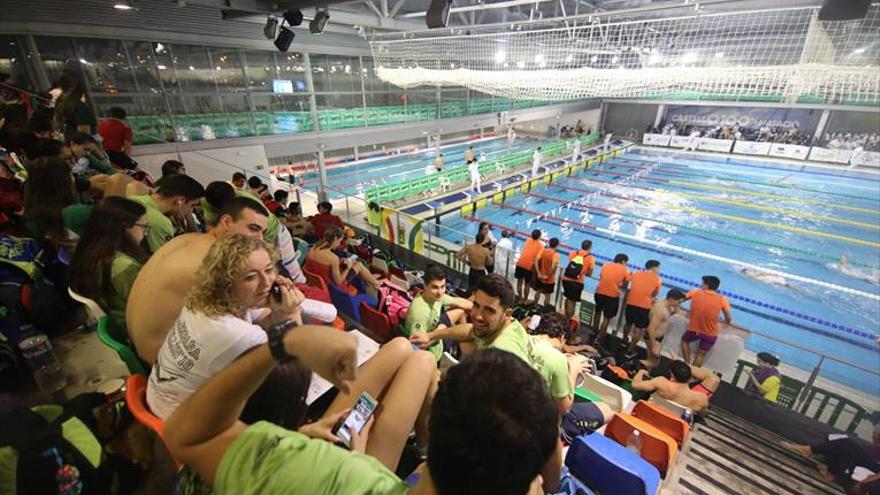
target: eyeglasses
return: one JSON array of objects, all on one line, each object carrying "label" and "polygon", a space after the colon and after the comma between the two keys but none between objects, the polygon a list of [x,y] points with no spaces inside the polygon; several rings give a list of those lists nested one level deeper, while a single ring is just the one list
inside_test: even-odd
[{"label": "eyeglasses", "polygon": [[142,228],[145,233],[147,233],[150,229],[150,225],[148,224],[135,223],[134,226],[137,226]]}]

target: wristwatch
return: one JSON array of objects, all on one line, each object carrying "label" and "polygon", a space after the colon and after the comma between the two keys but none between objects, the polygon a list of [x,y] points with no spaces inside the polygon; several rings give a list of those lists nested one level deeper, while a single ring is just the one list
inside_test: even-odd
[{"label": "wristwatch", "polygon": [[297,326],[297,323],[292,320],[288,319],[270,327],[267,332],[268,336],[268,341],[270,352],[274,359],[280,363],[284,363],[296,359],[296,357],[287,353],[284,347],[284,337],[290,330]]}]

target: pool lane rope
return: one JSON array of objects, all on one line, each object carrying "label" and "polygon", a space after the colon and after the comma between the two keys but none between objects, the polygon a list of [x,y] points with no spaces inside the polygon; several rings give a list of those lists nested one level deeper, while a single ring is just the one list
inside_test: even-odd
[{"label": "pool lane rope", "polygon": [[[697,177],[706,178],[730,182],[744,183],[762,186],[823,194],[853,199],[873,201],[880,201],[880,199],[872,198],[866,198],[862,196],[836,192],[799,187],[745,179],[741,179],[729,176],[717,176],[702,174],[688,174]],[[621,160],[648,163],[658,163],[662,166],[667,167],[681,167],[681,165],[673,164],[665,162],[657,162],[649,160],[621,157],[616,157],[612,160]],[[694,170],[713,171],[713,169],[704,167],[694,166],[684,166],[687,168]],[[797,170],[793,170],[790,172],[797,172]]]},{"label": "pool lane rope", "polygon": [[[754,299],[726,291],[717,291],[730,298],[777,312],[806,321],[844,332],[859,337],[876,341],[880,336],[875,334],[844,325],[831,322],[826,320]],[[662,279],[673,281],[692,287],[700,287],[700,283],[664,273]],[[472,222],[485,222],[503,229],[514,230],[509,228],[474,216],[466,215],[464,218]],[[612,258],[594,253],[594,257],[610,262]],[[633,264],[627,264],[628,268],[637,271],[643,268]],[[514,231],[524,238],[528,235],[522,232]],[[561,243],[562,248],[574,249],[572,247]],[[557,221],[566,221],[557,217],[548,217]],[[591,229],[598,230],[596,227],[586,226]],[[669,247],[667,244],[662,247]]]},{"label": "pool lane rope", "polygon": [[[615,210],[586,205],[572,206],[580,211],[589,210],[594,210],[612,215],[618,215],[625,218],[635,219],[672,226],[683,230],[702,234],[713,237],[721,237],[743,242],[749,244],[754,244],[798,254],[831,261],[839,261],[839,257],[804,249],[768,242],[718,231],[685,225]],[[563,200],[533,193],[523,193],[526,195],[549,201],[564,202]],[[851,261],[849,264],[867,268],[874,268],[873,265]],[[571,189],[576,190],[578,189],[552,184],[548,186],[563,189]]]}]

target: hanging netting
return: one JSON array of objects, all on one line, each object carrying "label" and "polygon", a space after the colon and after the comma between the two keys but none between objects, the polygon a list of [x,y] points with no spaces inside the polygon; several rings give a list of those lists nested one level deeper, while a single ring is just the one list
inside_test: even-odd
[{"label": "hanging netting", "polygon": [[405,88],[421,86],[460,86],[498,96],[522,99],[553,100],[600,97],[621,98],[688,98],[876,104],[880,101],[880,8],[872,5],[865,19],[850,21],[818,21],[818,8],[797,8],[718,14],[696,14],[682,17],[642,20],[604,20],[583,17],[524,24],[376,35],[369,39],[379,78]]}]

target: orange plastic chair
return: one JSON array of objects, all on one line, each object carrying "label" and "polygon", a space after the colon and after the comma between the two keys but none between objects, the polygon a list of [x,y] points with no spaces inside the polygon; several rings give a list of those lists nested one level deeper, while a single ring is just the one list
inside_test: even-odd
[{"label": "orange plastic chair", "polygon": [[633,430],[639,430],[642,444],[641,457],[660,471],[661,475],[665,477],[668,470],[672,467],[677,451],[676,441],[660,430],[640,419],[627,414],[616,413],[606,428],[605,436],[626,447],[627,439]]},{"label": "orange plastic chair", "polygon": [[680,449],[691,427],[683,420],[664,408],[652,403],[643,400],[636,403],[631,414],[636,417],[648,423],[666,434],[675,441]]},{"label": "orange plastic chair", "polygon": [[361,322],[366,328],[372,332],[384,342],[388,341],[395,337],[395,332],[387,315],[370,306],[365,302],[360,302],[360,312]]},{"label": "orange plastic chair", "polygon": [[129,409],[136,420],[156,433],[161,439],[163,436],[164,422],[150,411],[146,402],[146,395],[147,379],[144,375],[138,374],[132,374],[127,378],[125,397],[126,403]]}]

